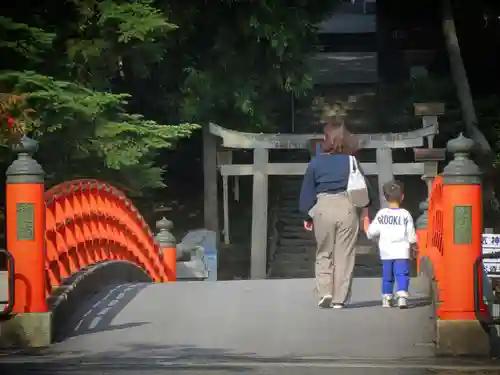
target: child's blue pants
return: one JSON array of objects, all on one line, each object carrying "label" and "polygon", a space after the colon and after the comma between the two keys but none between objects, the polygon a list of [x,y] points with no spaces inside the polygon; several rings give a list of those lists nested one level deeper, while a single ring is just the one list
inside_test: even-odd
[{"label": "child's blue pants", "polygon": [[400,291],[408,292],[409,287],[410,271],[410,263],[408,259],[397,259],[393,260],[382,260],[382,294],[394,294],[394,285],[396,280],[397,286],[397,290]]}]

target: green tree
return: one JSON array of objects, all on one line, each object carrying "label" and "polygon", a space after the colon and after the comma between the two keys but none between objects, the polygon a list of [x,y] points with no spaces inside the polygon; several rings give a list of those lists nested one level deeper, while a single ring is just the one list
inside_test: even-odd
[{"label": "green tree", "polygon": [[[45,31],[51,28],[47,19],[29,24],[21,21],[17,22],[8,17],[0,17],[0,32],[6,36],[0,43],[0,49],[5,56],[13,56],[8,62],[4,60],[0,77],[0,92],[23,95],[26,99],[25,105],[34,111],[33,121],[26,122],[26,131],[31,132],[41,143],[39,158],[43,163],[52,182],[81,177],[95,177],[109,180],[138,194],[144,188],[162,186],[162,170],[153,165],[157,150],[171,147],[173,142],[190,134],[198,126],[191,124],[167,125],[146,119],[140,114],[129,112],[127,100],[131,97],[114,81],[126,80],[126,75],[146,71],[146,65],[163,57],[162,37],[175,26],[167,22],[162,13],[152,6],[151,1],[143,0],[130,4],[111,1],[68,2],[63,5],[73,11],[74,22],[56,25],[55,32]],[[48,65],[47,60],[55,63]]]},{"label": "green tree", "polygon": [[191,3],[178,0],[163,2],[148,0],[125,1],[119,0],[72,0],[36,2],[21,0],[3,9],[0,27],[3,37],[0,46],[3,58],[0,62],[0,92],[25,95],[26,107],[34,109],[34,118],[26,127],[42,142],[39,157],[53,182],[84,176],[101,178],[126,187],[138,193],[145,187],[162,186],[161,169],[154,164],[159,150],[169,148],[179,139],[189,136],[196,126],[191,123],[205,124],[212,121],[234,129],[257,131],[280,130],[289,112],[290,96],[306,95],[312,86],[308,63],[308,54],[313,51],[317,24],[333,12],[339,0],[326,0],[321,2],[260,0],[252,2],[224,0],[197,3],[195,8]]},{"label": "green tree", "polygon": [[[140,85],[155,93],[155,97],[168,99],[156,103],[154,114],[202,123],[211,121],[233,129],[255,131],[283,131],[283,120],[289,113],[291,95],[298,97],[305,95],[311,90],[313,83],[309,73],[308,56],[313,51],[316,38],[316,24],[330,15],[340,0],[326,0],[321,2],[293,1],[270,1],[262,0],[250,2],[227,0],[200,2],[194,7],[188,2],[177,0],[164,5],[166,12],[171,15],[171,20],[180,27],[172,32],[166,42],[168,58],[162,60],[155,68],[153,76],[158,84],[150,81]],[[145,95],[139,95],[138,107],[144,105]],[[173,106],[164,106],[165,101]]]}]

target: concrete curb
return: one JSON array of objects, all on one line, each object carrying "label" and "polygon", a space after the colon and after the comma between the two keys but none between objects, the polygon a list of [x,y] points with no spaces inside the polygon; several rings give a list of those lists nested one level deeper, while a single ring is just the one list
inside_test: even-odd
[{"label": "concrete curb", "polygon": [[127,283],[138,282],[152,282],[151,278],[140,268],[131,262],[123,261],[105,261],[90,266],[81,270],[66,280],[62,285],[58,287],[48,299],[49,307],[52,313],[51,326],[52,341],[57,341],[63,338],[68,321],[76,311],[81,306],[79,302],[88,300],[94,295],[106,287]]}]

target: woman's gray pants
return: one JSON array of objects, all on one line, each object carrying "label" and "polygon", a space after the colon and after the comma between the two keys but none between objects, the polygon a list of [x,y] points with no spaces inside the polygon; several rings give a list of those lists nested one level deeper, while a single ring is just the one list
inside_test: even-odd
[{"label": "woman's gray pants", "polygon": [[333,303],[346,303],[349,298],[356,253],[355,246],[358,237],[359,227],[359,217],[356,209],[351,203],[346,193],[339,194],[318,194],[317,202],[310,214],[313,218],[314,233],[317,244],[315,269],[316,285],[317,291],[320,296],[333,295]]}]

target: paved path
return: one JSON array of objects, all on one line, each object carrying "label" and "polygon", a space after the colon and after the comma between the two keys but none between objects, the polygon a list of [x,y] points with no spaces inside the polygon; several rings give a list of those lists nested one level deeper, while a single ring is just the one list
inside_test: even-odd
[{"label": "paved path", "polygon": [[431,343],[432,337],[431,308],[422,294],[413,291],[412,308],[405,311],[380,308],[380,280],[368,279],[354,279],[352,307],[344,310],[322,310],[317,308],[313,293],[314,281],[310,279],[210,282],[191,282],[163,285],[134,284],[121,286],[95,297],[75,317],[67,331],[72,336],[64,342],[53,346],[55,350],[85,352],[89,354],[118,353],[146,350],[167,353],[192,350],[195,356],[280,357],[313,357],[321,356],[343,358],[388,358],[432,356]]},{"label": "paved path", "polygon": [[[407,310],[381,309],[379,279],[355,279],[351,306],[343,310],[319,310],[312,292],[315,283],[310,279],[214,282],[188,282],[164,285],[138,284],[123,285],[109,290],[82,304],[80,311],[71,319],[67,332],[70,337],[37,354],[26,355],[0,354],[0,374],[76,375],[119,374],[131,375],[135,374],[158,375],[168,373],[172,375],[206,374],[305,375],[402,375],[459,374],[459,372],[435,372],[444,368],[442,363],[433,359],[431,308],[421,293],[417,282],[413,283],[411,308]],[[455,362],[445,364],[446,368],[457,366]]]}]

